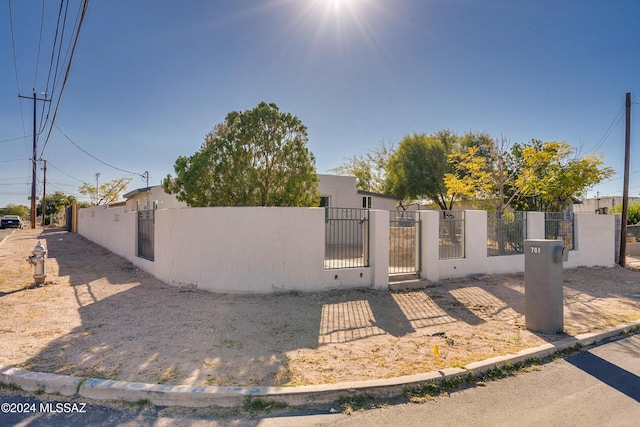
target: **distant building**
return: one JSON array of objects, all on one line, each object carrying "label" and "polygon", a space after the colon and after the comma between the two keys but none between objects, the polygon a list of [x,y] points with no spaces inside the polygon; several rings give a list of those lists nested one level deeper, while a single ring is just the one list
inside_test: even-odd
[{"label": "distant building", "polygon": [[[614,207],[622,204],[623,196],[602,196],[600,197],[584,199],[578,203],[574,202],[573,207],[573,213],[590,213],[611,214]],[[640,197],[629,197],[629,203],[636,203],[640,201]]]},{"label": "distant building", "polygon": [[158,186],[146,187],[137,189],[124,194],[125,202],[127,211],[133,211],[157,209],[161,209],[182,208],[187,207],[186,203],[178,201],[175,195],[166,193],[163,187],[159,185]]},{"label": "distant building", "polygon": [[[318,188],[321,197],[320,207],[364,208],[386,210],[396,210],[400,200],[393,196],[360,190],[356,190],[356,177],[318,174],[319,181]],[[124,194],[126,210],[131,211],[154,209],[166,209],[187,207],[186,203],[178,201],[175,195],[165,193],[163,187],[159,186],[143,187]]]},{"label": "distant building", "polygon": [[322,174],[318,174],[319,181],[318,188],[321,198],[320,207],[362,208],[388,210],[396,210],[400,199],[393,196],[356,189],[356,177],[352,176],[345,176]]}]

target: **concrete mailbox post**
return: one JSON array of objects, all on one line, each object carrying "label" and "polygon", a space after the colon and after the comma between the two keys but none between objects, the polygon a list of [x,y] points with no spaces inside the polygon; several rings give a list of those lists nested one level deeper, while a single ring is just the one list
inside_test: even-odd
[{"label": "concrete mailbox post", "polygon": [[527,329],[547,334],[563,333],[563,262],[568,259],[568,249],[564,248],[562,240],[529,239],[524,241],[525,263],[525,323]]}]

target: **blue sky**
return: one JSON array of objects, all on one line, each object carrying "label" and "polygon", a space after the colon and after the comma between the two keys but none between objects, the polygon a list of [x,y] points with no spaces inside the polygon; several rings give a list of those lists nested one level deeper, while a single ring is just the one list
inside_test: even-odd
[{"label": "blue sky", "polygon": [[[91,0],[79,38],[71,69],[58,109],[56,124],[45,147],[45,133],[39,137],[38,155],[47,160],[47,193],[59,190],[75,196],[82,182],[108,181],[130,173],[150,172],[150,185],[158,184],[172,169],[177,156],[196,153],[205,135],[231,111],[251,109],[262,101],[277,103],[280,109],[298,116],[308,128],[310,150],[315,154],[318,173],[341,164],[344,157],[368,152],[382,141],[397,142],[412,132],[431,133],[443,129],[484,132],[516,142],[562,140],[581,148],[582,155],[602,151],[606,164],[618,171],[611,181],[592,188],[591,195],[622,195],[625,92],[632,92],[632,142],[630,195],[640,194],[640,163],[636,161],[638,139],[634,133],[640,89],[640,2],[633,0],[590,1],[584,0],[229,0]],[[10,1],[16,61],[14,65],[8,1],[0,5],[0,207],[10,203],[27,204],[30,192],[33,101],[17,97],[45,91],[60,1],[45,0],[38,0]],[[81,0],[70,0],[68,23],[62,53],[68,51],[68,42]],[[140,175],[134,175],[129,190],[146,185]],[[61,77],[53,93],[54,108],[60,93]],[[40,60],[37,52],[41,23]],[[43,103],[38,102],[38,121]],[[93,156],[79,150],[69,139]]]}]

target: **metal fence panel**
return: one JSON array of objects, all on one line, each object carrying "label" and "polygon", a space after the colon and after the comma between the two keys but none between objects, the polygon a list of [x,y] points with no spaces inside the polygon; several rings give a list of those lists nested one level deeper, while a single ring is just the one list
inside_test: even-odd
[{"label": "metal fence panel", "polygon": [[325,212],[325,254],[324,269],[360,268],[369,266],[369,210],[354,208],[338,208],[326,207]]},{"label": "metal fence panel", "polygon": [[465,234],[464,211],[441,211],[439,223],[439,259],[453,259],[465,257]]},{"label": "metal fence panel", "polygon": [[[627,238],[635,238],[636,242],[640,240],[640,224],[635,224],[637,225],[627,225]],[[618,234],[619,236],[620,232],[618,229]]]},{"label": "metal fence panel", "polygon": [[146,210],[142,211],[138,211],[138,256],[153,261],[154,259],[154,236],[155,214],[155,210]]},{"label": "metal fence panel", "polygon": [[526,212],[497,211],[487,211],[487,256],[497,256],[518,254],[522,254],[524,249],[524,241],[527,237],[526,232]]},{"label": "metal fence panel", "polygon": [[419,262],[420,258],[419,256],[420,244],[419,240],[420,232],[420,222],[416,215],[416,211],[391,211],[390,219],[389,238],[389,271],[391,274],[400,273],[414,273],[420,270]]},{"label": "metal fence panel", "polygon": [[569,212],[545,212],[545,239],[554,239],[563,240],[565,249],[574,250],[574,214]]}]

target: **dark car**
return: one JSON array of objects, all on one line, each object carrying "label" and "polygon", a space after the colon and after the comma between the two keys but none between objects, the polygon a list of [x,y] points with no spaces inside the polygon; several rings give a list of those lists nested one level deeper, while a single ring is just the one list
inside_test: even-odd
[{"label": "dark car", "polygon": [[4,215],[0,220],[0,228],[4,229],[5,228],[21,228],[24,226],[20,217],[16,215]]}]

